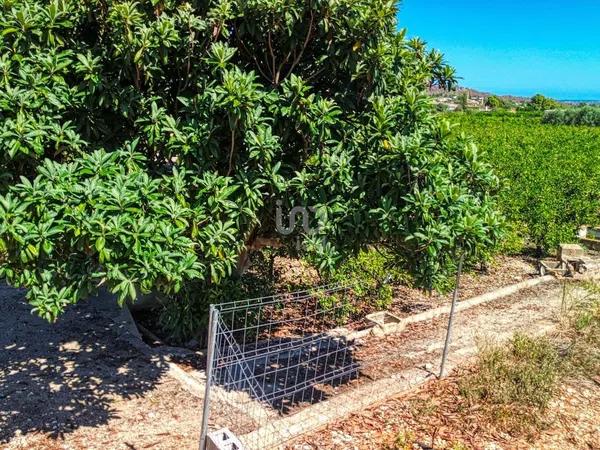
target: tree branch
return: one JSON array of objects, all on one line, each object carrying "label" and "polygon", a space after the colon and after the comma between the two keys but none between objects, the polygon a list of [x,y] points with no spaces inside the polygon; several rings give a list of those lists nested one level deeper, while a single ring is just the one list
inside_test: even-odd
[{"label": "tree branch", "polygon": [[230,176],[231,173],[233,168],[233,160],[235,148],[235,133],[237,126],[238,120],[237,117],[232,128],[231,133],[231,142],[229,158],[229,165],[228,169],[227,176]]},{"label": "tree branch", "polygon": [[271,31],[269,31],[268,34],[267,43],[270,55],[271,55],[272,67],[271,71],[272,77],[272,82],[277,85],[276,77],[277,79],[278,74],[278,72],[276,76],[275,70],[276,64],[276,60],[272,45],[272,38]]},{"label": "tree branch", "polygon": [[264,78],[269,81],[272,82],[272,77],[269,77],[262,69],[257,59],[254,55],[254,54],[250,52],[245,44],[239,37],[239,32],[238,34],[237,29],[234,25],[235,34],[236,38],[241,49],[250,57],[254,60],[256,67],[259,72],[263,77]]},{"label": "tree branch", "polygon": [[297,65],[300,61],[309,43],[312,36],[314,21],[314,12],[311,8],[310,14],[311,18],[310,16],[309,28],[304,42],[301,50],[293,62],[290,68],[284,78],[284,79],[288,77],[293,71]]}]

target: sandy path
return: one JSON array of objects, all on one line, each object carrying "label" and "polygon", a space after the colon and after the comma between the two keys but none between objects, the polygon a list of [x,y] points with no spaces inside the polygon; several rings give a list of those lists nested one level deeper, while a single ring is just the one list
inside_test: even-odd
[{"label": "sandy path", "polygon": [[[518,331],[539,334],[549,331],[556,323],[562,301],[562,288],[556,281],[551,283],[522,291],[516,294],[457,313],[454,324],[449,357],[449,367],[455,366],[474,354],[481,340],[505,340]],[[448,317],[446,315],[432,320],[411,325],[400,334],[376,338],[370,337],[357,352],[358,357],[365,360],[366,372],[374,378],[380,378],[387,374],[395,374],[401,369],[427,366],[430,370],[437,371],[445,339]]]},{"label": "sandy path", "polygon": [[[182,417],[193,421],[198,428],[199,401],[191,399],[167,373],[168,367],[163,358],[155,354],[140,341],[126,316],[109,297],[96,298],[72,308],[55,324],[51,325],[30,313],[30,308],[23,300],[23,292],[0,285],[0,447],[9,442],[6,448],[41,449],[51,448],[104,449],[131,449],[161,441],[160,433],[167,431],[169,427],[177,428]],[[161,448],[176,448],[174,440]],[[172,421],[162,421],[167,415]],[[192,432],[192,422],[187,431]]]}]

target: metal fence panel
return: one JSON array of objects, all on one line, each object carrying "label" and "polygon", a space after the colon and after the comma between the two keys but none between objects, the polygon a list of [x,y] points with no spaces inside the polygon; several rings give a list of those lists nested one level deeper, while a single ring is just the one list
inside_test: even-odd
[{"label": "metal fence panel", "polygon": [[263,449],[287,439],[286,430],[278,429],[272,424],[276,419],[296,412],[327,397],[331,388],[357,378],[359,373],[359,365],[353,358],[353,342],[349,342],[343,333],[337,333],[336,329],[343,321],[348,312],[347,286],[326,286],[317,289],[210,306],[210,316],[206,390],[202,426],[202,449],[208,432],[216,429],[229,428],[248,449]]}]

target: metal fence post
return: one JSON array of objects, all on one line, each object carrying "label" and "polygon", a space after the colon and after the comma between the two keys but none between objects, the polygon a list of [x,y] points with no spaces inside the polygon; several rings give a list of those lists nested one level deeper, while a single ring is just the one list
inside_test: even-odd
[{"label": "metal fence post", "polygon": [[453,323],[455,312],[456,305],[458,298],[462,270],[464,259],[464,252],[461,252],[461,256],[459,262],[458,269],[456,277],[456,283],[453,295],[452,303],[449,317],[447,333],[444,346],[439,376],[440,378],[444,376],[445,368],[446,363],[450,345]]},{"label": "metal fence post", "polygon": [[213,363],[215,351],[217,323],[219,313],[214,305],[210,305],[209,314],[208,342],[207,353],[206,378],[205,393],[203,407],[203,413],[201,429],[200,446],[200,450],[205,450],[206,446],[206,440],[208,432],[208,426],[210,411],[210,394],[213,375]]}]

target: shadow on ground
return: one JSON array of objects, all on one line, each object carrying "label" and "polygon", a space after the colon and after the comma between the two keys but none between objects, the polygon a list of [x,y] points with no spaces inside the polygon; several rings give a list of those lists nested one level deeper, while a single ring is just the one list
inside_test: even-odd
[{"label": "shadow on ground", "polygon": [[353,357],[353,342],[348,342],[344,337],[335,337],[322,333],[307,335],[302,338],[278,338],[240,348],[233,346],[216,346],[217,355],[215,363],[215,384],[227,392],[244,392],[248,395],[247,401],[256,401],[273,408],[281,414],[289,414],[298,408],[323,401],[330,397],[331,389],[350,382],[358,377],[361,365]]},{"label": "shadow on ground", "polygon": [[118,400],[142,396],[153,388],[167,370],[167,365],[160,357],[150,355],[135,333],[125,315],[108,296],[95,298],[73,307],[53,325],[30,313],[30,306],[24,303],[24,292],[0,285],[0,443],[7,442],[18,433],[43,432],[58,437],[79,427],[103,425],[116,414],[114,404]]}]

